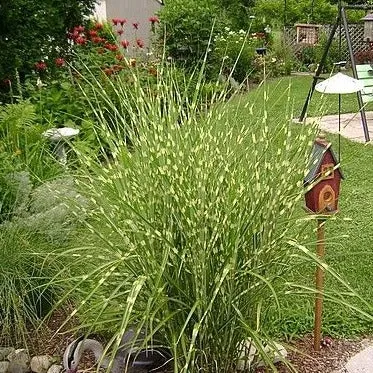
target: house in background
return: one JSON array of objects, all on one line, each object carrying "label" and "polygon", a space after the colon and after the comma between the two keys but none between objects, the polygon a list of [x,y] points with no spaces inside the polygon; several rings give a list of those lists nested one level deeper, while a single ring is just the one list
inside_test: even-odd
[{"label": "house in background", "polygon": [[[124,27],[124,32],[121,36],[122,40],[127,39],[132,47],[136,43],[136,39],[140,39],[145,43],[145,47],[149,46],[151,34],[151,23],[148,19],[155,15],[161,8],[163,4],[163,0],[100,0],[96,6],[94,16],[101,21],[108,20],[110,23],[112,19],[118,18],[127,20],[126,24]],[[138,23],[138,29],[133,28],[133,23]]]}]

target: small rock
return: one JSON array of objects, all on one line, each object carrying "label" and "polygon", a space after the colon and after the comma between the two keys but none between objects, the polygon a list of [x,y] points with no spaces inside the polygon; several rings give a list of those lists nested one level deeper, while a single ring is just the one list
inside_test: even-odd
[{"label": "small rock", "polygon": [[30,358],[28,353],[26,349],[18,349],[13,351],[7,356],[7,359],[11,362],[15,362],[21,365],[29,366]]},{"label": "small rock", "polygon": [[267,354],[271,357],[273,363],[277,363],[282,361],[286,358],[288,354],[286,349],[279,343],[275,342],[274,341],[271,345],[267,345],[264,349]]},{"label": "small rock", "polygon": [[63,367],[60,365],[54,364],[48,369],[47,373],[60,373],[62,371]]},{"label": "small rock", "polygon": [[10,362],[4,361],[0,361],[0,373],[8,373],[9,363]]},{"label": "small rock", "polygon": [[25,373],[29,371],[29,364],[30,360],[29,355],[26,349],[17,349],[9,354],[7,357],[10,363],[8,368],[8,372],[11,373]]},{"label": "small rock", "polygon": [[41,355],[39,356],[35,356],[32,358],[30,363],[31,371],[37,373],[47,373],[48,370],[54,362],[54,358],[48,355]]},{"label": "small rock", "polygon": [[6,359],[8,355],[14,352],[15,350],[15,348],[11,347],[0,347],[0,361],[2,361]]},{"label": "small rock", "polygon": [[11,361],[10,363],[9,361],[8,372],[9,373],[25,373],[29,372],[29,368],[28,365],[22,364],[15,361]]}]

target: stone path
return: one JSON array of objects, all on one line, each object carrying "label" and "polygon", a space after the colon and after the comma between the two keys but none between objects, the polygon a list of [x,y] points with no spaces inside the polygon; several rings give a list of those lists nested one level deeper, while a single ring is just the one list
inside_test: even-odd
[{"label": "stone path", "polygon": [[351,358],[347,363],[345,367],[345,371],[349,373],[373,373],[373,346],[369,346]]},{"label": "stone path", "polygon": [[[353,141],[365,143],[365,139],[362,125],[360,113],[350,113],[346,114],[341,114],[341,135]],[[338,115],[327,115],[320,117],[312,117],[306,119],[306,123],[318,123],[321,129],[331,133],[338,133]],[[366,114],[369,133],[371,142],[373,143],[373,111],[367,111]]]}]

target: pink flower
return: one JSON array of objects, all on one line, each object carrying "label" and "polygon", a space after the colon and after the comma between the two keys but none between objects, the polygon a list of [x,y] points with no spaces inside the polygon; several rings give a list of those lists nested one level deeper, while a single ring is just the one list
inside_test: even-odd
[{"label": "pink flower", "polygon": [[104,48],[105,48],[111,51],[116,51],[118,50],[118,46],[114,44],[108,43],[107,42],[104,46]]},{"label": "pink flower", "polygon": [[80,36],[75,39],[75,43],[80,45],[84,45],[86,42],[87,41],[85,37],[81,36]]},{"label": "pink flower", "polygon": [[133,22],[132,24],[134,29],[137,30],[138,30],[139,24],[139,22]]},{"label": "pink flower", "polygon": [[114,25],[115,26],[117,26],[119,24],[120,20],[118,18],[114,18],[113,17],[112,22]]},{"label": "pink flower", "polygon": [[84,26],[80,25],[75,27],[74,26],[74,31],[76,31],[80,33],[84,32],[85,29]]},{"label": "pink flower", "polygon": [[144,48],[144,44],[145,45],[143,40],[138,38],[137,37],[136,42],[137,46],[140,48]]},{"label": "pink flower", "polygon": [[111,68],[106,68],[103,70],[106,75],[109,76],[113,74],[114,72],[115,71]]},{"label": "pink flower", "polygon": [[153,16],[149,18],[149,20],[152,24],[153,26],[155,23],[159,23],[159,18],[157,16]]},{"label": "pink flower", "polygon": [[96,30],[90,30],[89,29],[88,34],[91,38],[99,36],[98,35],[98,34]]},{"label": "pink flower", "polygon": [[121,43],[121,44],[126,50],[130,44],[130,42],[129,41],[125,39],[126,40],[122,40]]},{"label": "pink flower", "polygon": [[65,60],[62,58],[60,57],[55,59],[55,63],[57,67],[63,67],[65,64]]},{"label": "pink flower", "polygon": [[34,65],[35,70],[40,71],[45,71],[47,68],[47,66],[45,62],[43,61],[38,61],[40,62],[36,62]]},{"label": "pink flower", "polygon": [[127,21],[126,19],[118,19],[120,26],[121,24],[122,28]]},{"label": "pink flower", "polygon": [[106,40],[100,37],[92,37],[92,39],[91,39],[93,43],[97,44],[105,41]]},{"label": "pink flower", "polygon": [[118,35],[122,35],[124,33],[123,29],[118,29],[117,31]]}]

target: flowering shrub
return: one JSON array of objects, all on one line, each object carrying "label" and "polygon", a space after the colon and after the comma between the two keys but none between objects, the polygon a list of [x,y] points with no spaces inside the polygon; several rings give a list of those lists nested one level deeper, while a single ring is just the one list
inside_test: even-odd
[{"label": "flowering shrub", "polygon": [[9,1],[1,1],[0,20],[0,82],[10,80],[12,84],[0,84],[0,101],[5,102],[10,101],[11,86],[13,90],[17,88],[16,79],[16,70],[20,81],[22,84],[29,73],[35,68],[35,62],[48,60],[53,61],[62,51],[66,51],[69,46],[66,39],[66,30],[84,21],[84,16],[88,16],[94,8],[95,0],[82,0],[44,1],[13,0]]},{"label": "flowering shrub", "polygon": [[368,50],[364,51],[360,51],[354,54],[355,63],[358,64],[369,64],[373,63],[373,50]]},{"label": "flowering shrub", "polygon": [[232,77],[239,82],[244,81],[246,77],[252,73],[254,66],[254,61],[256,53],[256,48],[263,44],[263,39],[255,34],[249,35],[243,29],[237,32],[232,30],[228,27],[225,27],[224,31],[216,36],[214,40],[215,47],[214,48],[210,59],[211,63],[210,66],[212,71],[215,75],[221,71],[224,75],[229,75],[233,70]]}]

